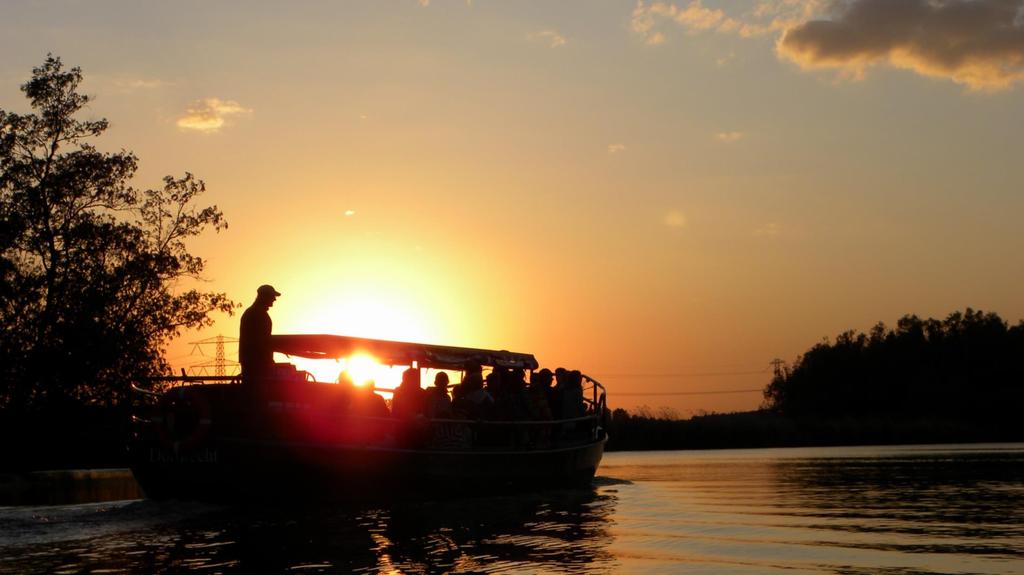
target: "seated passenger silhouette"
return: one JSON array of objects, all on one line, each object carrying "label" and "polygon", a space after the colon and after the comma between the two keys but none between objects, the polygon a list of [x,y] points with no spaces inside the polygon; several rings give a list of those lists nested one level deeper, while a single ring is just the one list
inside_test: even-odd
[{"label": "seated passenger silhouette", "polygon": [[[565,373],[562,381],[557,388],[558,401],[560,411],[558,419],[572,419],[584,416],[586,412],[586,408],[583,398],[582,382],[583,378],[581,372],[574,370]],[[574,436],[575,432],[585,428],[578,422],[562,424],[561,437]]]},{"label": "seated passenger silhouette", "polygon": [[580,417],[585,414],[585,408],[583,399],[582,378],[581,372],[577,371],[566,372],[565,377],[558,390],[560,407],[561,411],[560,418],[567,419]]},{"label": "seated passenger silhouette", "polygon": [[392,416],[401,419],[410,419],[425,413],[425,400],[424,391],[420,386],[420,374],[419,369],[410,367],[403,372],[401,385],[395,390],[392,401]]},{"label": "seated passenger silhouette", "polygon": [[452,407],[452,401],[448,394],[448,390],[449,378],[448,374],[442,371],[436,374],[434,382],[434,386],[426,391],[426,415],[430,418],[450,418],[453,412]]},{"label": "seated passenger silhouette", "polygon": [[504,398],[504,376],[502,368],[494,367],[484,378],[484,388],[496,402],[501,402]]},{"label": "seated passenger silhouette", "polygon": [[[530,418],[536,421],[551,421],[553,417],[550,403],[551,385],[553,378],[552,372],[546,368],[531,374],[530,385],[526,393]],[[550,445],[552,433],[552,426],[536,426],[531,429],[529,438],[533,445],[543,447]]]},{"label": "seated passenger silhouette", "polygon": [[356,387],[351,377],[345,370],[338,374],[337,380],[340,402],[337,409],[342,412],[348,412],[352,404],[356,391]]},{"label": "seated passenger silhouette", "polygon": [[353,408],[350,414],[365,418],[374,418],[372,419],[357,419],[353,421],[355,428],[357,441],[364,443],[380,443],[387,440],[388,435],[394,432],[390,423],[382,420],[391,417],[384,398],[375,392],[375,383],[371,380],[361,386],[357,387],[353,400]]},{"label": "seated passenger silhouette", "polygon": [[529,415],[528,398],[526,392],[525,371],[518,368],[506,371],[503,377],[504,403],[505,418],[514,421],[520,421],[529,419]]},{"label": "seated passenger silhouette", "polygon": [[463,387],[461,383],[457,384],[449,386],[450,396],[451,400],[453,404],[459,400],[464,396]]},{"label": "seated passenger silhouette", "polygon": [[375,382],[371,380],[360,386],[356,386],[353,398],[351,405],[352,409],[351,414],[363,417],[387,418],[390,414],[385,401],[383,397],[375,393]]},{"label": "seated passenger silhouette", "polygon": [[547,369],[543,369],[532,373],[530,385],[527,391],[529,412],[532,419],[537,420],[551,420],[553,416],[550,403],[551,386],[553,375],[551,371]]},{"label": "seated passenger silhouette", "polygon": [[555,419],[562,419],[562,396],[563,390],[567,384],[566,379],[569,372],[565,368],[557,367],[554,373],[555,384],[549,395],[549,400],[552,414]]},{"label": "seated passenger silhouette", "polygon": [[454,403],[453,408],[459,416],[471,419],[483,419],[489,416],[495,400],[483,387],[483,379],[480,371],[468,372],[461,385],[461,397]]}]

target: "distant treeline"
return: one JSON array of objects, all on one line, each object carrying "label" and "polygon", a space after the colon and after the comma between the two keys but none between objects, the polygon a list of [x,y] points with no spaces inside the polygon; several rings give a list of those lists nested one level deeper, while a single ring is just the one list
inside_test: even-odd
[{"label": "distant treeline", "polygon": [[943,320],[904,316],[892,330],[880,322],[867,333],[849,331],[813,346],[790,366],[781,368],[766,388],[764,408],[755,412],[705,415],[682,420],[665,410],[655,414],[646,409],[633,414],[621,409],[614,410],[609,425],[612,449],[660,449],[880,443],[1003,441],[1024,440],[1024,321],[1011,327],[996,314],[969,309],[952,313]]},{"label": "distant treeline", "polygon": [[892,330],[879,322],[868,334],[849,331],[839,335],[833,343],[825,341],[814,346],[796,361],[792,368],[780,370],[765,391],[767,407],[782,414],[797,417],[883,416],[901,419],[934,418],[980,422],[1021,418],[1021,410],[1024,406],[1024,321],[1010,328],[998,315],[969,309],[964,312],[954,312],[944,320],[922,319],[912,315],[903,317]]},{"label": "distant treeline", "polygon": [[640,450],[715,449],[810,446],[993,442],[1024,441],[1024,422],[1011,420],[982,422],[926,417],[900,418],[886,416],[792,417],[768,410],[732,413],[698,415],[688,419],[668,418],[665,413],[653,414],[647,410],[631,413],[623,409],[614,409],[607,425],[609,436],[608,451]]}]

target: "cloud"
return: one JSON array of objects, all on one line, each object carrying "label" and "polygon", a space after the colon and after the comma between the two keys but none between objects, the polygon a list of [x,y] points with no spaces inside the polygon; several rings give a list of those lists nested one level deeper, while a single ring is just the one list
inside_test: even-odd
[{"label": "cloud", "polygon": [[773,222],[768,222],[753,231],[754,236],[761,237],[774,238],[780,235],[782,231],[780,224]]},{"label": "cloud", "polygon": [[947,79],[976,90],[996,90],[1008,88],[1024,79],[1024,0],[802,0],[760,0],[751,11],[731,14],[720,8],[705,5],[703,0],[675,3],[659,1],[647,4],[640,0],[632,12],[631,28],[649,44],[665,43],[665,26],[674,26],[692,34],[711,32],[736,35],[745,38],[775,36],[777,56],[794,62],[804,69],[836,69],[844,77],[863,78],[870,67],[880,65],[909,70],[922,76]]},{"label": "cloud", "polygon": [[607,145],[607,152],[610,154],[616,154],[625,150],[626,146],[620,143],[615,143]]},{"label": "cloud", "polygon": [[681,8],[675,4],[656,2],[646,5],[639,1],[633,11],[631,25],[633,31],[645,37],[646,44],[656,44],[664,42],[665,36],[656,30],[661,21],[671,21],[691,31],[701,31],[732,28],[736,22],[732,19],[727,17],[722,10],[706,8],[700,0],[693,0]]},{"label": "cloud", "polygon": [[674,228],[684,228],[687,224],[687,219],[684,213],[678,210],[670,210],[663,216],[663,221],[666,226]]},{"label": "cloud", "polygon": [[112,82],[114,88],[121,92],[128,93],[144,90],[152,90],[175,85],[173,83],[157,79],[129,78],[115,78]]},{"label": "cloud", "polygon": [[739,131],[729,131],[727,132],[720,132],[715,134],[714,137],[717,141],[724,143],[732,143],[740,140],[744,138],[745,134]]},{"label": "cloud", "polygon": [[194,102],[183,115],[177,119],[176,124],[181,130],[190,130],[208,133],[213,133],[217,132],[226,125],[228,118],[234,116],[251,114],[252,110],[243,107],[235,101],[216,98],[206,98],[206,99]]},{"label": "cloud", "polygon": [[649,45],[658,45],[666,43],[666,38],[664,34],[660,32],[654,32],[646,37],[645,43]]},{"label": "cloud", "polygon": [[813,19],[787,30],[778,42],[778,53],[805,68],[835,68],[855,77],[862,77],[868,67],[880,64],[911,70],[923,76],[946,78],[974,89],[990,90],[1006,88],[1024,78],[1024,3],[1020,0],[853,0],[844,4],[828,19]]},{"label": "cloud", "polygon": [[725,34],[734,34],[749,38],[783,31],[796,24],[805,21],[820,11],[823,0],[760,0],[754,9],[742,15],[729,15],[722,9],[705,6],[702,0],[691,0],[685,3],[655,2],[647,4],[639,0],[632,13],[631,26],[633,31],[644,38],[645,43],[652,45],[664,43],[667,39],[661,30],[666,23],[678,26],[690,33],[697,33],[710,31]]},{"label": "cloud", "polygon": [[555,48],[563,46],[567,44],[569,41],[556,30],[552,29],[546,29],[541,31],[529,34],[527,38],[531,41],[545,43],[551,48]]},{"label": "cloud", "polygon": [[168,87],[175,86],[174,82],[164,80],[155,78],[146,78],[123,75],[114,76],[98,75],[93,75],[84,80],[91,90],[95,85],[98,91],[122,94],[132,94],[144,91],[153,91]]}]

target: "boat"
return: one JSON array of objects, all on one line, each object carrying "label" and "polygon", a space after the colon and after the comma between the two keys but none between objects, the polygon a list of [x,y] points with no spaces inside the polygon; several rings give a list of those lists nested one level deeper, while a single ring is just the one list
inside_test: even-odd
[{"label": "boat", "polygon": [[[458,496],[481,492],[489,494],[590,485],[605,448],[606,393],[602,384],[580,373],[583,394],[576,417],[541,420],[457,417],[441,418],[403,418],[355,407],[373,395],[381,405],[393,389],[364,389],[321,381],[290,363],[276,363],[273,376],[256,384],[235,376],[183,376],[151,378],[136,382],[129,452],[132,472],[148,498],[223,500],[258,498],[284,501],[303,498],[358,500]],[[383,365],[424,370],[444,370],[461,379],[470,369],[536,371],[540,365],[532,354],[340,336],[339,335],[272,335],[272,350],[290,357],[336,361],[367,354]]]}]

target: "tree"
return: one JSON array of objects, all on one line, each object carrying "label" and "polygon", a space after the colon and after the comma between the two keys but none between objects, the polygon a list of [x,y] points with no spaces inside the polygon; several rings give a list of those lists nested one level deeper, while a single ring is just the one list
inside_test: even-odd
[{"label": "tree", "polygon": [[115,404],[126,398],[132,378],[168,372],[161,349],[183,329],[211,326],[214,310],[230,314],[235,305],[223,294],[182,288],[184,280],[200,278],[206,262],[188,252],[185,241],[211,228],[216,232],[228,226],[217,206],[197,208],[194,203],[206,185],[187,172],[182,178],[164,177],[162,188],[139,190],[130,185],[139,161],[131,152],[101,153],[90,142],[109,127],[105,119],[80,121],[76,117],[92,98],[77,92],[82,76],[80,68],[65,69],[60,59],[50,55],[21,88],[36,113],[21,115],[0,110],[0,407],[16,410],[64,405]]},{"label": "tree", "polygon": [[1024,400],[1024,341],[1022,325],[1011,329],[997,314],[967,309],[963,312],[953,312],[943,320],[907,315],[899,320],[894,330],[879,322],[869,335],[850,331],[838,335],[834,344],[827,341],[814,346],[798,358],[791,369],[776,375],[765,390],[766,406],[787,416],[842,417],[941,418],[979,422],[1006,422],[1019,420],[1019,410]]}]

